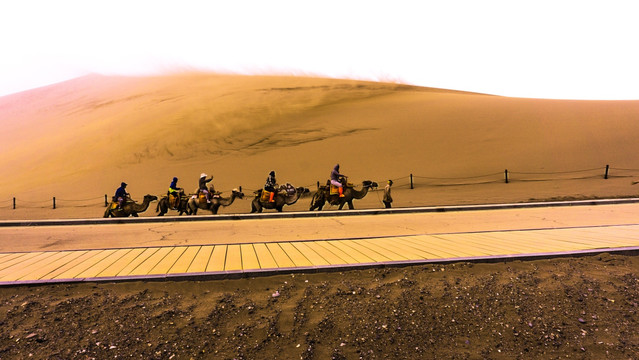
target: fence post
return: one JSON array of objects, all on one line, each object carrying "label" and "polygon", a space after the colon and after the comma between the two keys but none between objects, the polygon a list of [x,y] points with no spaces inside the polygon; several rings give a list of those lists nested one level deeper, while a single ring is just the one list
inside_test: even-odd
[{"label": "fence post", "polygon": [[505,176],[505,183],[509,183],[508,175],[508,171],[506,168],[504,172]]},{"label": "fence post", "polygon": [[242,187],[240,184],[239,188],[239,192],[242,192]]},{"label": "fence post", "polygon": [[317,189],[319,189],[320,185],[320,181],[317,181]]},{"label": "fence post", "polygon": [[107,195],[106,193],[104,196],[105,207],[106,207],[108,206]]},{"label": "fence post", "polygon": [[53,209],[56,209],[56,199],[57,198],[53,197]]},{"label": "fence post", "polygon": [[604,179],[608,179],[609,167],[609,165],[606,165]]},{"label": "fence post", "polygon": [[411,172],[410,177],[410,189],[414,189],[413,179],[413,175]]},{"label": "fence post", "polygon": [[13,210],[17,209],[16,208],[16,199],[17,198],[13,197]]}]

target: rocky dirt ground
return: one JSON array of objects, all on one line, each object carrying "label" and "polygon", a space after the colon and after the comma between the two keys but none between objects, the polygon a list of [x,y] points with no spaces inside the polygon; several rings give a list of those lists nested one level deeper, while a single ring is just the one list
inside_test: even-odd
[{"label": "rocky dirt ground", "polygon": [[218,280],[59,284],[0,288],[0,359],[98,359],[121,358],[161,359],[543,359],[565,358],[588,359],[639,359],[638,307],[639,297],[639,258],[634,254],[606,254],[588,256],[491,263],[471,263],[465,262],[404,267]]}]

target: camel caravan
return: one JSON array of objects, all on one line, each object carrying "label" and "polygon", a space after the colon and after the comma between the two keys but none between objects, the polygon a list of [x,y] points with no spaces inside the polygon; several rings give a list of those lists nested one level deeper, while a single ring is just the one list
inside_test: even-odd
[{"label": "camel caravan", "polygon": [[[103,217],[138,217],[138,214],[147,210],[151,202],[157,200],[156,212],[160,217],[174,210],[179,215],[197,215],[198,210],[209,211],[212,215],[216,215],[221,207],[231,206],[236,200],[245,198],[241,186],[232,190],[230,195],[226,196],[216,190],[212,184],[213,178],[202,172],[199,181],[199,186],[193,193],[185,194],[184,189],[177,186],[178,178],[174,177],[166,194],[160,197],[153,195],[145,195],[142,203],[135,202],[126,190],[127,184],[123,182],[117,190],[105,212]],[[370,190],[378,187],[377,183],[369,180],[363,181],[361,190],[356,190],[354,184],[348,182],[346,176],[339,173],[339,164],[333,168],[330,178],[324,186],[319,186],[316,192],[312,195],[309,211],[322,210],[326,203],[333,206],[338,206],[339,211],[347,204],[349,209],[354,209],[353,200],[364,198]],[[278,185],[275,176],[275,171],[271,171],[263,188],[255,191],[251,204],[251,213],[260,213],[264,210],[275,210],[279,213],[283,211],[284,206],[291,206],[310,193],[310,189],[303,187],[296,187],[289,183]],[[385,191],[391,192],[388,185]]]}]

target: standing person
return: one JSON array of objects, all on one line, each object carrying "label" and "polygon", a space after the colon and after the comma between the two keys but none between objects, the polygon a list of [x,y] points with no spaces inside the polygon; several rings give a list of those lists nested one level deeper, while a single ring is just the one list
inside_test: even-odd
[{"label": "standing person", "polygon": [[387,184],[384,189],[384,191],[383,202],[385,206],[385,208],[391,208],[391,204],[393,201],[391,194],[391,188],[393,184],[393,180],[388,180]]},{"label": "standing person", "polygon": [[[212,181],[213,177],[212,175],[210,179],[207,179],[207,175],[206,173],[202,173],[199,180],[199,188],[198,190],[206,195],[207,204],[211,202],[211,195],[208,188],[207,189],[207,184]],[[213,189],[213,187],[211,184],[211,189]]]},{"label": "standing person", "polygon": [[168,194],[169,196],[173,195],[175,199],[175,203],[173,205],[174,209],[179,207],[180,199],[180,192],[183,188],[177,187],[178,178],[174,177],[171,182],[169,187]]},{"label": "standing person", "polygon": [[269,202],[274,202],[274,196],[276,191],[277,183],[275,176],[275,171],[271,171],[268,176],[266,180],[266,182],[263,189],[270,192],[270,197]]},{"label": "standing person", "polygon": [[340,179],[345,177],[345,175],[339,173],[340,164],[336,164],[332,171],[331,170],[330,178],[331,184],[332,184],[338,187],[339,191],[339,197],[344,197],[343,192],[343,185]]},{"label": "standing person", "polygon": [[126,199],[126,198],[131,195],[125,191],[127,184],[124,182],[122,182],[120,187],[116,190],[114,198],[115,198],[118,203],[118,209],[122,209],[123,205],[123,204]]}]

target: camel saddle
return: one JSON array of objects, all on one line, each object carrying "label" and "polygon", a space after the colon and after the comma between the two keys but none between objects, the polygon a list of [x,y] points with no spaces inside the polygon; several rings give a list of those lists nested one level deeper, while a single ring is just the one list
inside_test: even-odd
[{"label": "camel saddle", "polygon": [[280,186],[280,190],[281,190],[285,191],[287,196],[293,196],[295,195],[297,191],[295,187],[291,184],[290,183],[286,183],[286,184]]},{"label": "camel saddle", "polygon": [[[199,192],[197,196],[197,197],[199,204],[204,205],[208,204],[207,203],[206,194],[202,192]],[[216,198],[220,198],[221,196],[221,192],[217,192],[217,190],[211,197],[211,199]]]},{"label": "camel saddle", "polygon": [[268,202],[270,200],[270,196],[271,192],[266,190],[262,190],[261,193],[260,197],[260,201],[264,202]]},{"label": "camel saddle", "polygon": [[179,205],[180,198],[179,195],[174,195],[173,193],[169,193],[171,194],[168,194],[168,202],[171,209],[176,210]]},{"label": "camel saddle", "polygon": [[[330,190],[329,194],[332,195],[338,195],[339,193],[339,187],[336,186],[331,183],[329,183]],[[353,188],[354,185],[351,183],[347,183],[345,187],[343,188]]]},{"label": "camel saddle", "polygon": [[[110,210],[114,210],[118,208],[118,201],[116,197],[114,196],[113,195],[109,208]],[[127,204],[136,203],[131,198],[127,197],[123,202],[123,206]]]}]

